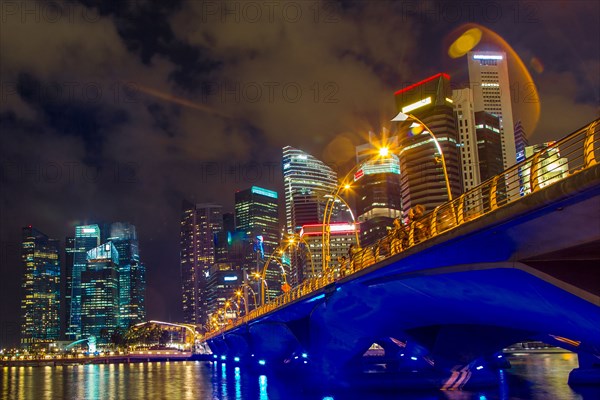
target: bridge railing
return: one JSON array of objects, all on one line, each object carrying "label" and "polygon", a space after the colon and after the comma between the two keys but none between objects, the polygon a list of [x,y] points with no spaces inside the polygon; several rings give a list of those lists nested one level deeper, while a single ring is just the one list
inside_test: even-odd
[{"label": "bridge railing", "polygon": [[355,251],[345,263],[335,266],[318,277],[306,280],[286,293],[234,320],[229,324],[206,334],[206,340],[216,336],[227,330],[246,323],[265,314],[308,295],[340,279],[355,273],[389,257],[396,255],[422,242],[476,219],[527,196],[594,165],[600,160],[600,118],[557,142],[547,143],[536,152],[517,164],[464,193],[452,201],[438,206],[425,215],[421,216],[394,230],[388,235],[372,245]]}]

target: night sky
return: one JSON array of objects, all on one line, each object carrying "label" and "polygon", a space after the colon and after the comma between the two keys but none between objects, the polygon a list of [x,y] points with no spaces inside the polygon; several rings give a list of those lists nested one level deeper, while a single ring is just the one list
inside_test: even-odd
[{"label": "night sky", "polygon": [[[393,91],[441,71],[449,73],[454,87],[467,83],[467,58],[450,59],[447,51],[454,38],[474,23],[498,34],[516,51],[533,79],[539,95],[515,61],[510,65],[515,121],[522,119],[531,143],[556,140],[598,117],[600,100],[600,3],[593,1],[377,2],[331,1],[251,2],[189,1],[126,1],[32,2],[6,0],[1,3],[0,54],[1,95],[0,104],[0,243],[0,348],[17,342],[19,328],[21,267],[19,258],[21,227],[30,224],[63,243],[76,224],[100,221],[129,221],[137,226],[142,261],[147,265],[147,307],[149,319],[180,320],[179,224],[181,200],[222,203],[227,211],[232,211],[234,192],[256,184],[282,192],[281,147],[292,144],[344,170],[369,130],[380,131],[395,114]],[[502,43],[486,33],[476,49],[506,51]]]}]

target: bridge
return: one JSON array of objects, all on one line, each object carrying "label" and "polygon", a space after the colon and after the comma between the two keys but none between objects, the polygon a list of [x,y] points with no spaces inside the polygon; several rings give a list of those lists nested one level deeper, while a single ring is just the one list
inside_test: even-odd
[{"label": "bridge", "polygon": [[519,341],[537,340],[578,353],[579,367],[570,373],[569,384],[600,382],[600,189],[599,138],[600,120],[596,120],[450,202],[439,206],[401,232],[397,230],[371,247],[361,249],[350,262],[305,282],[282,295],[236,319],[217,323],[203,338],[216,358],[281,370],[288,369],[307,370],[329,383],[344,384],[363,368],[363,355],[375,342],[383,352],[381,359],[385,369],[399,377],[424,377],[427,383],[449,391],[463,386],[497,380],[499,370],[507,366],[501,349]]}]

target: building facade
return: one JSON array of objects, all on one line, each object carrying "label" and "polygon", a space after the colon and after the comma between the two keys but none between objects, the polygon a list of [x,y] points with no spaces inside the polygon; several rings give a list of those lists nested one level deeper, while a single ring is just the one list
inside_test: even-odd
[{"label": "building facade", "polygon": [[68,339],[73,340],[80,339],[82,334],[82,320],[81,295],[82,291],[81,282],[81,275],[87,265],[87,252],[101,244],[101,236],[100,227],[95,223],[90,225],[75,226],[75,243],[73,253],[73,264],[71,276],[71,294],[69,324],[66,335]]},{"label": "building facade", "polygon": [[524,155],[525,147],[529,146],[529,144],[526,133],[524,129],[520,120],[515,124],[514,131],[515,141],[516,155],[516,159],[518,163],[524,159]]},{"label": "building facade", "polygon": [[356,210],[357,218],[361,228],[360,245],[364,247],[372,244],[386,235],[393,226],[393,220],[402,216],[400,172],[400,162],[398,156],[392,150],[398,148],[398,140],[397,136],[385,142],[390,147],[388,155],[373,155],[377,150],[372,133],[370,136],[370,142],[356,147],[356,157],[359,167],[354,176],[354,184],[356,196]]},{"label": "building facade", "polygon": [[[227,319],[234,318],[239,315],[241,310],[245,308],[243,304],[243,298],[238,302],[236,298],[235,293],[243,283],[243,272],[240,267],[230,263],[215,263],[209,270],[209,276],[207,280],[206,291],[207,314],[210,318],[214,317]],[[217,316],[218,310],[223,310],[224,314]],[[230,299],[229,307],[225,307],[225,303]],[[253,305],[248,309],[254,309]]]},{"label": "building facade", "polygon": [[479,157],[479,169],[482,182],[502,173],[504,169],[502,154],[501,134],[499,117],[484,111],[479,111],[475,113],[475,123],[477,142],[477,146]]},{"label": "building facade", "polygon": [[126,328],[130,326],[146,320],[145,293],[146,295],[146,275],[145,266],[140,260],[138,239],[135,226],[129,223],[119,222],[115,222],[110,225],[110,238],[108,239],[114,246],[118,252],[119,276],[119,326]]},{"label": "building facade", "polygon": [[461,162],[463,188],[465,192],[481,183],[481,179],[479,161],[479,152],[478,147],[472,91],[469,87],[452,91],[452,96],[456,118],[456,124],[457,136]]},{"label": "building facade", "polygon": [[60,272],[61,268],[59,258],[60,248],[58,240],[53,239],[31,226],[22,229],[22,240],[21,255],[24,272],[22,285],[23,293],[21,304],[21,345],[26,348],[39,348],[59,339],[61,327],[60,316]]},{"label": "building facade", "polygon": [[485,111],[499,117],[500,121],[503,166],[505,170],[516,163],[516,152],[514,126],[512,110],[510,80],[509,81],[507,58],[505,52],[468,52],[468,69],[470,86],[473,91],[474,111]]},{"label": "building facade", "polygon": [[[241,267],[244,273],[249,275],[253,272],[262,273],[265,264],[279,244],[281,234],[279,223],[278,196],[277,192],[256,186],[235,193],[235,211],[236,231],[242,233],[244,238],[244,253]],[[274,297],[281,293],[281,273],[273,269],[267,269],[266,278],[269,296]]]},{"label": "building facade", "polygon": [[284,184],[286,215],[286,229],[288,233],[297,233],[303,225],[322,222],[326,200],[324,196],[332,193],[337,185],[337,173],[323,162],[303,151],[286,145],[283,149],[283,164],[282,162]]},{"label": "building facade", "polygon": [[[533,167],[533,159],[529,161],[523,166],[519,168],[520,186],[520,191],[523,195],[531,192],[533,185],[537,185],[540,189],[562,179],[569,174],[568,159],[561,156],[559,147],[554,146],[555,142],[547,142],[530,146],[526,146],[524,150],[524,159],[531,157],[536,153],[541,152],[537,166]],[[535,169],[535,173],[531,172]]]},{"label": "building facade", "polygon": [[[303,226],[300,232],[300,236],[303,242],[301,248],[304,250],[300,256],[302,260],[301,267],[301,274],[304,279],[321,276],[328,271],[324,271],[322,254],[323,224],[312,224]],[[330,257],[331,261],[329,266],[334,270],[339,269],[340,264],[338,260],[344,257],[348,260],[350,246],[357,245],[357,236],[360,236],[360,226],[348,223],[332,223],[330,226]],[[312,263],[309,261],[312,257]]]},{"label": "building facade", "polygon": [[448,201],[443,165],[435,142],[425,130],[431,129],[437,140],[445,158],[447,174],[452,196],[456,197],[462,193],[461,166],[459,156],[455,116],[449,75],[440,73],[422,81],[397,91],[395,94],[398,111],[415,116],[425,123],[428,128],[416,124],[410,119],[400,125],[399,135],[402,200],[403,214],[407,214],[409,209],[419,204],[425,207],[427,213],[438,205]]},{"label": "building facade", "polygon": [[217,253],[215,243],[215,238],[223,229],[222,206],[213,204],[192,204],[184,201],[180,229],[180,262],[182,285],[182,308],[185,323],[203,325],[207,324],[206,285],[206,280],[209,274],[209,270],[216,260]]},{"label": "building facade", "polygon": [[119,325],[119,254],[113,243],[109,241],[86,252],[87,262],[86,268],[81,272],[81,334],[83,338],[96,337],[98,343],[109,343],[111,335]]},{"label": "building facade", "polygon": [[72,286],[72,278],[75,247],[75,236],[69,236],[65,238],[65,252],[63,274],[63,286],[62,293],[63,293],[61,305],[61,338],[65,338],[67,331],[68,333],[69,328],[71,304]]}]

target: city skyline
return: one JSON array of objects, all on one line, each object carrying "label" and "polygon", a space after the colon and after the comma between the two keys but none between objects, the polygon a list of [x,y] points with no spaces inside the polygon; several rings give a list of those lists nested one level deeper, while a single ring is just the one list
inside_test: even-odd
[{"label": "city skyline", "polygon": [[[25,24],[10,14],[2,28],[3,53],[13,55],[1,59],[3,98],[0,107],[2,174],[0,289],[3,293],[1,345],[17,343],[21,297],[20,246],[21,228],[30,224],[61,242],[61,259],[66,236],[73,236],[73,228],[95,221],[129,221],[138,228],[141,249],[148,271],[148,316],[164,320],[181,320],[178,246],[181,199],[199,203],[222,203],[224,211],[234,211],[233,193],[255,185],[276,191],[280,198],[279,210],[284,210],[281,147],[288,145],[301,150],[345,173],[369,131],[380,132],[395,113],[393,92],[442,71],[459,85],[468,82],[466,58],[451,59],[445,54],[455,29],[472,19],[451,20],[440,11],[435,25],[426,10],[414,11],[419,16],[409,24],[399,8],[386,13],[380,5],[367,10],[360,5],[348,5],[334,11],[335,23],[300,21],[297,33],[284,29],[280,41],[268,40],[261,45],[243,40],[242,27],[208,19],[203,36],[194,30],[189,16],[202,17],[195,5],[150,6],[172,18],[155,29],[135,7],[87,7],[76,4],[73,15],[80,22],[83,9],[96,18],[93,24],[74,24],[65,17],[55,23],[42,19],[32,27],[32,38],[22,50],[5,37],[19,37]],[[530,82],[520,79],[518,67],[508,67],[514,91],[513,110],[533,145],[552,141],[596,118],[598,107],[598,48],[584,39],[586,35],[570,28],[597,15],[597,5],[580,2],[576,8],[556,3],[536,9],[535,20],[517,20],[508,9],[492,24],[476,11],[474,19],[502,36],[522,58],[538,89],[541,112],[536,126],[528,115]],[[484,40],[477,49],[507,51],[496,42]],[[82,51],[65,64],[61,55],[71,47]],[[558,30],[571,32],[560,41],[540,40],[544,36],[555,37]],[[269,32],[287,27],[285,21],[262,26]],[[303,97],[293,103],[292,90],[300,86]],[[57,28],[70,25],[78,35],[61,33]],[[273,100],[269,102],[269,82],[275,82]],[[132,20],[128,26],[119,25],[123,14]],[[96,74],[100,66],[112,65],[105,74]],[[257,84],[263,96],[253,102]],[[390,24],[373,24],[386,18]],[[358,43],[355,48],[346,46],[346,42]],[[51,89],[57,86],[63,90],[58,94]],[[403,35],[408,39],[400,42],[395,39]],[[559,113],[570,117],[557,120]]]}]

